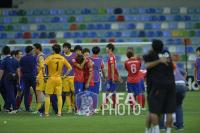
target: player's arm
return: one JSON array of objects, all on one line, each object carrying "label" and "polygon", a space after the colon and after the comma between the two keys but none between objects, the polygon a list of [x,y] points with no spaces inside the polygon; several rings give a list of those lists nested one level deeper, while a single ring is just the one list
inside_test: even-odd
[{"label": "player's arm", "polygon": [[111,64],[111,76],[113,83],[114,81],[114,64]]},{"label": "player's arm", "polygon": [[71,73],[72,68],[68,61],[65,59],[64,60],[64,65],[65,65],[67,69],[67,73],[66,71],[65,75],[69,75],[70,71]]},{"label": "player's arm", "polygon": [[91,62],[89,62],[89,75],[85,88],[89,88],[90,83],[92,79],[93,67],[92,65],[94,64]]},{"label": "player's arm", "polygon": [[166,57],[163,57],[159,59],[154,61],[148,62],[145,63],[145,66],[147,69],[152,68],[160,64],[161,63],[166,64],[164,65],[169,65],[167,64],[168,60]]},{"label": "player's arm", "polygon": [[196,74],[197,71],[196,64],[195,62],[194,69],[194,81],[196,82],[197,79],[196,78],[197,75]]},{"label": "player's arm", "polygon": [[39,58],[39,66],[42,70],[42,71],[43,76],[47,75],[45,73],[45,63],[44,58],[45,57],[41,56]]},{"label": "player's arm", "polygon": [[1,80],[4,73],[4,70],[1,69],[0,72],[0,80]]},{"label": "player's arm", "polygon": [[83,61],[81,64],[80,64],[76,62],[73,62],[74,66],[75,66],[80,69],[83,69],[86,61],[85,57]]},{"label": "player's arm", "polygon": [[101,69],[104,80],[106,80],[106,75],[104,67],[104,65],[103,60],[101,64]]}]

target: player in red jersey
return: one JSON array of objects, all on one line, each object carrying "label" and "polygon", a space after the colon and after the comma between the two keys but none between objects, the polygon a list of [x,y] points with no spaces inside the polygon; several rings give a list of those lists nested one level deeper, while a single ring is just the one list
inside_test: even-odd
[{"label": "player in red jersey", "polygon": [[[118,81],[123,82],[123,81],[119,75],[117,68],[116,58],[114,54],[114,52],[113,54],[115,48],[113,44],[108,44],[106,47],[106,51],[108,54],[108,63],[107,61],[108,67],[108,76],[107,83],[106,92],[108,96],[108,93],[112,93],[113,108],[115,107],[116,103],[116,93],[115,95],[117,87],[117,86],[116,82]],[[105,102],[108,103],[108,99],[107,98]]]},{"label": "player in red jersey", "polygon": [[83,53],[86,59],[84,67],[84,77],[85,79],[84,78],[85,87],[84,85],[85,90],[90,91],[95,93],[94,88],[94,66],[93,61],[89,58],[90,54],[90,50],[88,48],[84,48],[86,49],[83,49]]},{"label": "player in red jersey", "polygon": [[[126,60],[124,64],[125,68],[126,69],[128,73],[127,82],[127,87],[128,93],[134,93],[136,96],[136,98],[139,104],[142,106],[142,85],[144,74],[140,71],[141,67],[141,62],[139,58],[138,57],[134,57],[134,55],[133,51],[128,51],[127,54],[128,60]],[[133,107],[133,103],[130,103],[132,107]]]}]

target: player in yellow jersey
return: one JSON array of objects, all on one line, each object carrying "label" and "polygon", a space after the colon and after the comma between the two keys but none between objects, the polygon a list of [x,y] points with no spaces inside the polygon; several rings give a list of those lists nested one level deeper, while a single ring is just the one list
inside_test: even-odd
[{"label": "player in yellow jersey", "polygon": [[[67,77],[63,79],[63,106],[66,100],[67,108],[67,113],[71,113],[75,106],[74,103],[75,105],[74,94],[74,72],[72,58],[73,60],[76,56],[76,54],[72,52],[71,51],[71,44],[66,42],[66,43],[63,44],[63,51],[62,56],[65,57],[65,58],[70,64],[72,66],[72,70]],[[67,70],[65,66],[63,69],[63,72],[64,74]]]},{"label": "player in yellow jersey", "polygon": [[43,53],[42,52],[42,48],[41,44],[37,43],[35,43],[34,45],[33,43],[34,53],[35,53],[37,57],[36,56],[37,64],[37,70],[36,85],[37,102],[37,111],[33,113],[38,113],[42,106],[42,98],[44,95],[45,84],[44,80],[45,72],[44,60],[45,58]]},{"label": "player in yellow jersey", "polygon": [[65,74],[66,77],[70,72],[72,69],[71,65],[68,62],[64,57],[59,54],[61,52],[61,48],[60,45],[56,44],[52,46],[53,54],[47,57],[45,61],[46,66],[47,64],[48,74],[48,79],[46,84],[45,93],[45,115],[48,116],[49,114],[50,99],[50,95],[55,94],[57,95],[58,103],[58,112],[57,116],[61,116],[62,104],[62,75],[63,67],[66,66],[67,70],[67,71]]}]

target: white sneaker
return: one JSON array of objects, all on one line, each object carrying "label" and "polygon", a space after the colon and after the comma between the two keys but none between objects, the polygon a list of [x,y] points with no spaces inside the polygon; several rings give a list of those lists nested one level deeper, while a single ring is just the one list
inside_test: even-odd
[{"label": "white sneaker", "polygon": [[32,114],[38,114],[39,112],[40,111],[36,111],[32,112]]},{"label": "white sneaker", "polygon": [[13,110],[9,112],[7,113],[9,114],[16,114],[17,112],[17,110]]}]

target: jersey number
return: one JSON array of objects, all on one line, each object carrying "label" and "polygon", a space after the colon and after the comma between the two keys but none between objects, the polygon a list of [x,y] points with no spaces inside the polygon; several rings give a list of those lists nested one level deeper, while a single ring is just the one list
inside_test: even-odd
[{"label": "jersey number", "polygon": [[131,71],[133,74],[136,73],[137,69],[136,70],[136,65],[135,64],[131,64]]},{"label": "jersey number", "polygon": [[58,66],[56,66],[56,71],[58,71],[59,66],[59,62],[54,63]]}]

